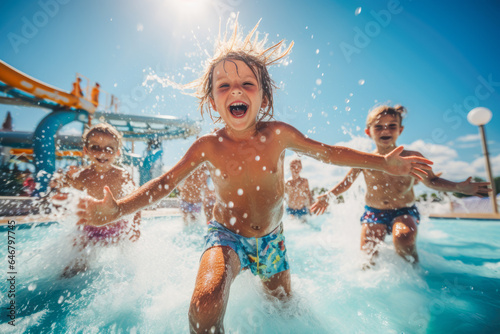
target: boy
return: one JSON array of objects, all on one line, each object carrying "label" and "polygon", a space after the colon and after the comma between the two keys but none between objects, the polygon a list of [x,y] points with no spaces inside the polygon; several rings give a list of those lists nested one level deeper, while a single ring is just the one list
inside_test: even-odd
[{"label": "boy", "polygon": [[[373,259],[377,254],[377,244],[382,243],[386,235],[392,233],[395,249],[398,254],[409,261],[417,263],[418,257],[416,246],[417,226],[420,219],[419,213],[415,205],[415,196],[413,188],[415,184],[415,178],[411,176],[395,176],[380,171],[364,168],[354,168],[349,171],[344,179],[327,193],[318,197],[318,201],[310,208],[313,213],[323,214],[328,205],[328,194],[337,196],[349,189],[359,174],[363,173],[367,187],[365,199],[366,203],[365,212],[361,218],[361,249],[368,253],[370,257],[370,264],[373,264]],[[396,141],[403,130],[402,119],[407,110],[401,106],[391,107],[386,105],[382,105],[371,110],[368,115],[365,132],[375,142],[376,146],[375,154],[386,154],[396,147]],[[487,192],[489,183],[485,182],[477,183],[472,183],[471,178],[459,183],[449,181],[441,178],[429,170],[422,180],[425,185],[433,189],[441,191],[451,191],[474,195]],[[419,152],[403,150],[400,156],[422,156]]]},{"label": "boy", "polygon": [[[83,153],[89,162],[89,166],[81,169],[73,168],[64,175],[57,175],[51,182],[51,186],[58,193],[51,198],[59,201],[67,199],[67,194],[60,192],[60,189],[68,187],[83,191],[96,198],[102,198],[104,186],[108,187],[119,199],[136,189],[130,176],[125,170],[114,165],[115,160],[120,156],[121,135],[114,127],[105,123],[101,123],[85,131],[82,138],[83,142]],[[84,250],[97,245],[104,246],[115,244],[129,235],[129,240],[136,241],[140,236],[139,226],[141,215],[137,211],[131,224],[123,219],[104,226],[84,226],[80,238],[74,242],[79,245],[82,256],[64,270],[63,277],[70,277],[88,268]]]},{"label": "boy", "polygon": [[273,296],[284,298],[290,295],[291,285],[282,224],[284,195],[284,150],[290,149],[326,162],[368,168],[379,168],[391,173],[419,175],[430,161],[419,157],[399,157],[402,147],[385,156],[363,153],[347,148],[326,145],[307,138],[290,125],[280,122],[263,121],[265,117],[273,117],[273,83],[266,67],[287,55],[292,46],[282,53],[281,46],[283,41],[269,48],[264,49],[264,41],[251,38],[257,27],[244,39],[236,34],[237,24],[229,41],[221,41],[213,59],[209,60],[207,68],[198,84],[201,110],[206,109],[212,117],[210,107],[219,115],[215,121],[223,120],[224,127],[195,141],[178,163],[164,175],[151,181],[126,198],[116,201],[109,189],[105,188],[105,195],[102,201],[90,198],[79,203],[81,223],[98,225],[107,223],[145,207],[167,195],[174,187],[202,163],[207,163],[216,193],[216,202],[206,238],[205,250],[201,258],[189,312],[190,328],[192,332],[223,332],[223,320],[231,284],[242,268],[248,268],[256,275],[261,277],[265,290]]},{"label": "boy", "polygon": [[286,212],[293,217],[295,217],[302,222],[306,222],[306,218],[305,216],[310,214],[309,208],[314,201],[310,190],[308,180],[299,176],[302,169],[301,159],[293,159],[290,163],[290,167],[292,178],[286,182],[285,189],[287,200],[287,205]]}]

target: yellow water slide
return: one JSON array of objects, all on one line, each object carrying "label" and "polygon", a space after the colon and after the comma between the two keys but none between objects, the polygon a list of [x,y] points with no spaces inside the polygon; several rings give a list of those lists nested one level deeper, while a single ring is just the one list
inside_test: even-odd
[{"label": "yellow water slide", "polygon": [[29,76],[0,60],[0,81],[11,87],[15,88],[41,99],[46,99],[67,107],[81,109],[85,110],[92,114],[96,111],[96,106],[91,102],[82,97],[78,97],[62,90],[51,86]]}]

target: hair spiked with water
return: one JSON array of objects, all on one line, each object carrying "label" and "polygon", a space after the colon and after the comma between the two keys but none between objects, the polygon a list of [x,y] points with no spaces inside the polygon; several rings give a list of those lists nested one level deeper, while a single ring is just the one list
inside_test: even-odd
[{"label": "hair spiked with water", "polygon": [[210,98],[212,98],[213,84],[213,69],[221,62],[229,59],[242,61],[252,70],[263,90],[263,96],[267,102],[267,107],[261,113],[260,120],[267,117],[272,118],[274,113],[273,100],[273,89],[277,87],[271,78],[266,67],[278,63],[289,54],[293,46],[293,40],[287,48],[284,40],[266,48],[267,38],[267,34],[260,39],[257,29],[260,23],[260,20],[245,38],[239,30],[238,19],[237,15],[233,23],[228,21],[226,28],[226,32],[221,37],[221,29],[219,26],[219,33],[215,48],[214,54],[211,58],[207,60],[202,76],[198,79],[184,86],[184,88],[197,90],[194,95],[200,99],[200,109],[202,116],[205,110],[215,122],[220,121],[220,117],[214,118],[211,112]]},{"label": "hair spiked with water", "polygon": [[85,147],[88,143],[89,137],[95,133],[97,133],[106,134],[111,136],[116,140],[119,147],[123,146],[122,145],[122,136],[121,134],[116,128],[111,125],[107,123],[99,123],[85,130],[82,136],[82,140]]},{"label": "hair spiked with water", "polygon": [[395,116],[398,118],[400,126],[402,125],[402,119],[407,115],[407,109],[401,105],[397,105],[393,107],[388,105],[380,105],[371,109],[368,114],[366,123],[366,127],[369,128],[374,121],[384,115],[390,115]]}]

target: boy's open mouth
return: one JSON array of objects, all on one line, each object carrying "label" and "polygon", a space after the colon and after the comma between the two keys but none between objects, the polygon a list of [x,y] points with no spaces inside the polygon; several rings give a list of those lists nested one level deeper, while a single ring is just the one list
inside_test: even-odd
[{"label": "boy's open mouth", "polygon": [[245,104],[241,102],[235,102],[229,106],[230,112],[233,116],[238,118],[243,117],[246,113],[248,109],[248,105]]},{"label": "boy's open mouth", "polygon": [[109,160],[108,159],[104,159],[96,158],[96,160],[100,163],[105,163]]},{"label": "boy's open mouth", "polygon": [[384,136],[380,137],[382,140],[388,140],[392,138],[391,136]]}]

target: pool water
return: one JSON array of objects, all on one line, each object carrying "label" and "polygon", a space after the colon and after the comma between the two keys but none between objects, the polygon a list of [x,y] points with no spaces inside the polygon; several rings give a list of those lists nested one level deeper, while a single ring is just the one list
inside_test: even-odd
[{"label": "pool water", "polygon": [[[419,228],[418,247],[421,264],[416,269],[396,255],[390,237],[381,248],[377,266],[367,271],[360,270],[364,259],[359,249],[361,202],[333,206],[329,214],[312,218],[305,224],[287,218],[284,222],[288,253],[291,262],[293,299],[284,305],[264,297],[259,279],[244,271],[233,284],[225,318],[227,333],[500,333],[500,222],[488,221],[434,220],[424,217]],[[1,285],[0,306],[2,310],[0,333],[188,333],[187,315],[202,248],[205,225],[201,223],[189,229],[184,229],[181,217],[147,218],[143,224],[141,240],[101,250],[89,271],[69,279],[58,278],[74,254],[72,245],[73,221],[16,231],[17,272],[16,289],[17,320],[15,328],[7,324],[7,283]],[[7,246],[0,248],[3,270],[7,272]],[[6,245],[6,232],[1,232],[1,245]]]}]

